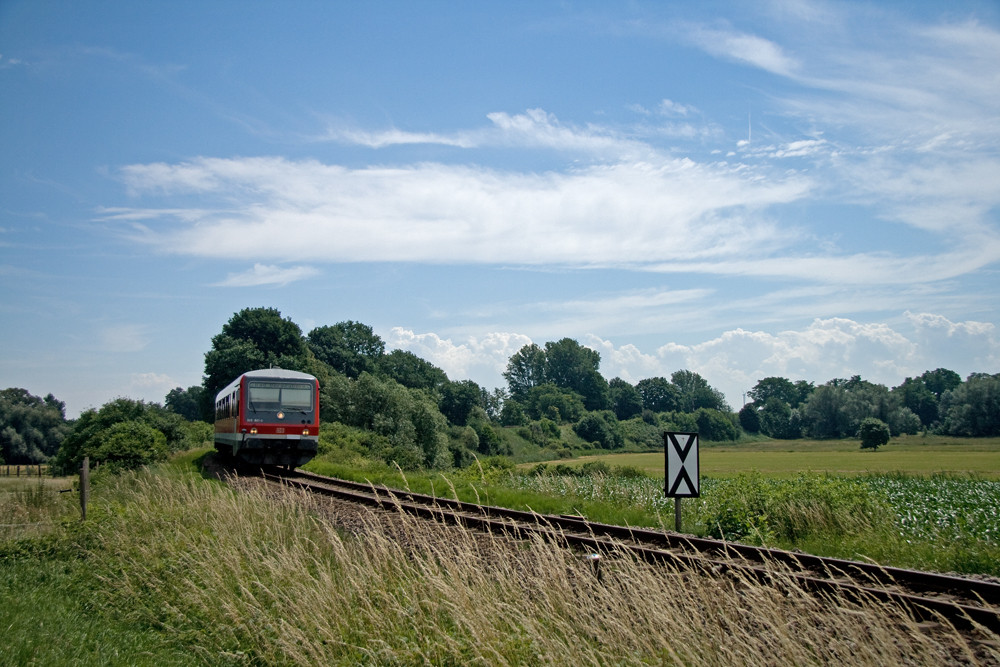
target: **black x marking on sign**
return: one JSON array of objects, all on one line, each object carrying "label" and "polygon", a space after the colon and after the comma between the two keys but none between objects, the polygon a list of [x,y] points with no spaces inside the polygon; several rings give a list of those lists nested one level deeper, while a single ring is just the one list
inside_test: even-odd
[{"label": "black x marking on sign", "polygon": [[[696,450],[697,434],[681,434],[670,432],[664,433],[665,445],[672,448],[680,462],[680,469],[667,491],[667,497],[688,496],[699,496],[698,486],[690,477],[686,463],[691,450]],[[682,483],[686,484],[687,493],[678,493]],[[687,436],[686,442],[682,445],[677,435]],[[667,483],[671,482],[668,476]],[[669,461],[669,451],[667,457]]]}]

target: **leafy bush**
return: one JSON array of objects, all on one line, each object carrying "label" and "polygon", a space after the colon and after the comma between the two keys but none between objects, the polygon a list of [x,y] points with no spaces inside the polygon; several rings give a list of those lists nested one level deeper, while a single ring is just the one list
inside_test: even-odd
[{"label": "leafy bush", "polygon": [[888,425],[876,418],[869,417],[862,420],[860,425],[859,434],[862,449],[870,449],[877,450],[878,447],[886,445],[890,439],[890,430]]},{"label": "leafy bush", "polygon": [[133,420],[114,424],[101,433],[100,437],[84,450],[84,456],[90,456],[92,461],[99,462],[112,471],[131,470],[159,461],[165,461],[169,454],[165,435],[145,422]]},{"label": "leafy bush", "polygon": [[601,449],[614,449],[621,448],[624,444],[624,437],[620,425],[612,412],[607,411],[589,412],[573,427],[575,433],[586,441],[596,443]]}]

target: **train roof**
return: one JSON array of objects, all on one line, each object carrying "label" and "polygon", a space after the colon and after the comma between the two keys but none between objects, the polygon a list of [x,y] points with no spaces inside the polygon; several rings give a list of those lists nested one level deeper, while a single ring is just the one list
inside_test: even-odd
[{"label": "train roof", "polygon": [[216,402],[221,397],[231,392],[239,383],[242,377],[261,379],[281,379],[316,380],[315,376],[307,373],[296,371],[276,368],[249,371],[237,377],[216,395]]}]

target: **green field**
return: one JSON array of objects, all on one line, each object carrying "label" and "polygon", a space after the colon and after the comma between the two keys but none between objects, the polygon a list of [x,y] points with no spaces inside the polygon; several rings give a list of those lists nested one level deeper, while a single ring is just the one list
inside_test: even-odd
[{"label": "green field", "polygon": [[[1000,480],[1000,438],[964,439],[940,436],[904,436],[893,439],[887,446],[875,451],[860,450],[858,440],[771,440],[734,445],[701,444],[700,449],[701,475],[711,477],[730,477],[746,472],[756,471],[768,477],[789,477],[810,472],[849,476],[888,473],[922,476],[942,474],[951,475],[969,475],[983,479]],[[613,454],[583,457],[569,461],[552,462],[575,466],[599,459],[612,466],[629,466],[638,468],[651,475],[663,476],[664,456],[662,452],[635,454]]]}]

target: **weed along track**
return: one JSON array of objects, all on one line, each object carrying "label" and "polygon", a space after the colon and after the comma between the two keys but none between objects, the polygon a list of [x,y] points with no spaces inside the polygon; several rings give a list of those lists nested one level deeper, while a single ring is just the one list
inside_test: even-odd
[{"label": "weed along track", "polygon": [[896,568],[681,535],[673,533],[590,522],[580,517],[545,515],[430,496],[397,489],[337,479],[297,470],[258,472],[265,479],[329,497],[516,538],[537,535],[559,544],[576,547],[593,555],[594,568],[599,574],[601,560],[627,554],[653,564],[668,564],[707,574],[728,575],[773,587],[792,586],[818,595],[865,602],[876,602],[904,608],[917,622],[945,622],[964,629],[984,628],[992,633],[1000,633],[1000,583]]}]

